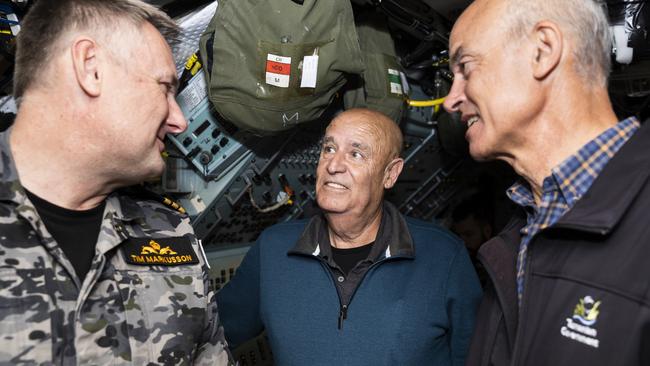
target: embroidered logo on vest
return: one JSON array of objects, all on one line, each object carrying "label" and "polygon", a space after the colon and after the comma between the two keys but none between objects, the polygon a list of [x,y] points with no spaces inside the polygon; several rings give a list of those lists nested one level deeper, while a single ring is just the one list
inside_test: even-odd
[{"label": "embroidered logo on vest", "polygon": [[586,296],[580,299],[574,309],[572,317],[566,319],[566,323],[560,330],[561,335],[565,337],[581,343],[591,347],[598,348],[600,342],[598,338],[598,332],[594,327],[598,319],[600,312],[600,306],[603,301],[596,301],[590,296]]}]

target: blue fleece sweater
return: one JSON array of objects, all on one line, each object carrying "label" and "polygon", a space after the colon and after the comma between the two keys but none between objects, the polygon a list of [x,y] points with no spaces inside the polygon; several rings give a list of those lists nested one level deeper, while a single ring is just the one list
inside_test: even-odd
[{"label": "blue fleece sweater", "polygon": [[276,365],[463,365],[474,324],[475,313],[481,294],[479,283],[469,258],[461,241],[445,230],[432,224],[399,217],[410,232],[413,247],[408,256],[399,254],[384,256],[369,269],[351,300],[342,330],[338,328],[340,302],[329,268],[318,256],[289,254],[305,229],[306,221],[297,221],[276,225],[263,232],[257,242],[250,250],[233,278],[218,294],[218,308],[228,342],[233,348],[266,329]]}]

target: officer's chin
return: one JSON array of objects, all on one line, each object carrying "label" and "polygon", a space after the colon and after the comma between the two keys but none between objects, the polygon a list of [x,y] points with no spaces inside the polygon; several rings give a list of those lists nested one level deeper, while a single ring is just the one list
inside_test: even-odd
[{"label": "officer's chin", "polygon": [[165,171],[166,167],[165,162],[161,159],[157,164],[153,164],[145,169],[141,169],[138,176],[134,177],[135,183],[155,183],[159,182]]}]

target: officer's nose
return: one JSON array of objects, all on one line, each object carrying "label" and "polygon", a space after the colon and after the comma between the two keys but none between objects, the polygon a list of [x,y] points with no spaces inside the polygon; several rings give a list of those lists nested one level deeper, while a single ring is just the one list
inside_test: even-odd
[{"label": "officer's nose", "polygon": [[165,122],[166,126],[167,133],[177,134],[185,131],[188,125],[187,121],[184,116],[181,109],[173,95],[169,95],[168,98],[169,108],[169,112],[167,118]]}]

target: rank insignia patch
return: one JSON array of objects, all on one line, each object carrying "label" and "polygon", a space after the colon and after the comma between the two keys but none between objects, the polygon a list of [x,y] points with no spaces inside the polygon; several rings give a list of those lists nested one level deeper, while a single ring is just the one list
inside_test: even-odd
[{"label": "rank insignia patch", "polygon": [[123,245],[123,252],[127,263],[137,265],[151,266],[152,265],[173,266],[199,263],[198,257],[192,247],[189,238],[183,237],[174,237],[170,238],[129,238]]}]

